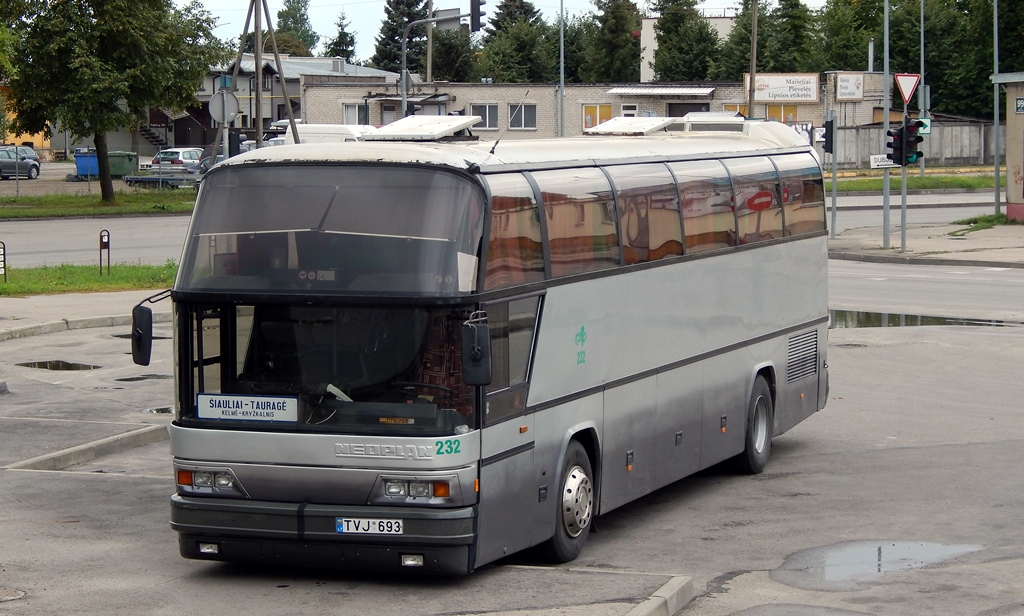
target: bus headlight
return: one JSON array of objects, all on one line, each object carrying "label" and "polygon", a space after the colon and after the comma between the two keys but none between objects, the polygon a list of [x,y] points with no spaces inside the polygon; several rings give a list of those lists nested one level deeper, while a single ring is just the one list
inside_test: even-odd
[{"label": "bus headlight", "polygon": [[460,498],[457,503],[452,500],[453,494],[462,494],[457,488],[459,480],[453,476],[446,476],[431,480],[423,478],[411,479],[403,479],[395,477],[385,478],[380,478],[375,490],[376,496],[370,498],[370,504],[391,504],[404,503],[412,505],[438,505],[449,506],[462,503]]},{"label": "bus headlight", "polygon": [[203,494],[230,497],[246,496],[240,487],[234,474],[229,469],[207,470],[176,468],[176,482],[179,493],[191,495]]}]

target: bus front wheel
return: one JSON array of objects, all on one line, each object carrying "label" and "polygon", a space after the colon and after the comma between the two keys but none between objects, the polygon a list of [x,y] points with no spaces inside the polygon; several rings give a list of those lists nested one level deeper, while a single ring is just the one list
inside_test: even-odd
[{"label": "bus front wheel", "polygon": [[562,563],[574,560],[581,553],[589,533],[594,510],[594,489],[591,463],[585,449],[579,442],[574,440],[569,443],[562,467],[561,482],[556,515],[556,527],[554,536],[549,540],[546,547],[549,556],[553,561]]},{"label": "bus front wheel", "polygon": [[774,410],[770,387],[763,376],[757,376],[755,380],[748,409],[745,440],[745,451],[735,458],[740,471],[750,474],[757,474],[762,472],[767,464],[771,453]]}]

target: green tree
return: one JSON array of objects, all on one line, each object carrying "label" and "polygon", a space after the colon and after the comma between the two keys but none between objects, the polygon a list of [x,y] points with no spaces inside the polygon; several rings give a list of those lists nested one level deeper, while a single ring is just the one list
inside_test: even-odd
[{"label": "green tree", "polygon": [[474,73],[474,58],[478,50],[471,37],[468,27],[460,27],[455,29],[435,31],[433,37],[433,63],[432,67],[434,80],[462,83],[471,81]]},{"label": "green tree", "polygon": [[[584,15],[570,17],[565,24],[564,33],[564,45],[565,79],[566,83],[584,83],[589,81],[586,68],[589,50],[593,47],[598,25],[592,12]],[[559,32],[557,19],[552,25],[551,39],[555,42],[554,51],[555,56],[554,63],[557,69],[559,61],[558,56],[558,42]]]},{"label": "green tree", "polygon": [[595,0],[599,12],[596,18],[597,27],[590,42],[586,66],[587,80],[591,82],[638,82],[640,78],[641,51],[639,37],[633,36],[640,31],[640,14],[632,0]]},{"label": "green tree", "polygon": [[497,83],[530,83],[551,82],[557,79],[558,70],[557,61],[550,52],[550,28],[544,24],[532,25],[526,20],[521,20],[499,30],[482,49],[477,67],[479,77],[489,77]]},{"label": "green tree", "polygon": [[[14,74],[14,66],[11,60],[13,55],[16,41],[16,35],[13,29],[5,25],[0,25],[0,83],[4,83],[11,79]],[[6,142],[9,129],[9,122],[6,111],[7,104],[4,90],[0,90],[0,143]]]},{"label": "green tree", "polygon": [[[382,23],[381,29],[376,39],[375,52],[369,61],[370,65],[382,70],[399,72],[401,68],[401,59],[402,38],[406,28],[411,22],[426,19],[427,13],[423,0],[387,0],[385,8],[385,18]],[[419,72],[425,55],[426,47],[426,30],[423,24],[412,29],[406,42],[407,52],[406,62],[408,70],[412,73]]]},{"label": "green tree", "polygon": [[719,43],[715,30],[703,17],[696,8],[697,0],[655,0],[653,7],[660,16],[655,26],[658,47],[655,52],[653,67],[658,81],[690,81],[705,80],[709,78],[718,49]]},{"label": "green tree", "polygon": [[340,57],[348,61],[354,60],[355,54],[355,32],[349,33],[350,24],[346,18],[346,14],[343,10],[339,15],[336,24],[337,32],[336,36],[325,44],[324,55],[328,57]]},{"label": "green tree", "polygon": [[278,33],[289,33],[299,40],[307,50],[307,55],[314,50],[320,38],[312,27],[308,16],[309,0],[285,0],[282,9],[278,11],[277,16],[278,21],[274,30]]},{"label": "green tree", "polygon": [[[751,10],[751,0],[743,0],[739,11],[736,15],[732,29],[726,39],[721,45],[720,51],[712,75],[716,79],[730,81],[742,81],[745,73],[749,72],[750,66],[751,36],[753,16]],[[759,45],[757,68],[758,72],[767,70],[764,50],[766,39],[763,35],[762,16],[767,16],[768,5],[763,0],[758,2],[758,47]]]},{"label": "green tree", "polygon": [[778,73],[795,73],[820,72],[823,68],[816,50],[817,37],[812,12],[801,0],[779,0],[779,4],[767,17],[766,28],[762,29],[769,44],[765,49],[765,63],[768,71]]},{"label": "green tree", "polygon": [[77,137],[92,137],[96,148],[102,199],[111,204],[115,198],[108,160],[107,132],[135,126],[151,107],[179,110],[196,103],[195,92],[210,66],[226,61],[225,49],[212,33],[216,22],[196,1],[178,10],[171,0],[38,0],[21,27],[12,58],[14,73],[8,84],[8,104],[15,117],[12,128],[19,133],[42,133],[51,136],[53,121]]},{"label": "green tree", "polygon": [[873,59],[876,71],[882,67],[884,48],[883,28],[884,10],[883,0],[828,0],[818,15],[819,30],[822,42],[819,52],[824,70],[867,70],[869,39],[875,38],[875,47]]},{"label": "green tree", "polygon": [[[279,32],[275,31],[275,38],[279,53],[302,57],[312,57],[310,50],[304,44],[290,32]],[[263,31],[262,38],[262,54],[272,54],[274,49],[270,36],[268,31]],[[242,50],[246,53],[254,53],[255,49],[255,34],[251,32],[245,35],[245,42]]]},{"label": "green tree", "polygon": [[488,19],[488,25],[483,28],[485,45],[500,31],[521,20],[525,20],[530,26],[539,27],[544,23],[539,10],[528,0],[502,0],[496,7],[494,15]]}]

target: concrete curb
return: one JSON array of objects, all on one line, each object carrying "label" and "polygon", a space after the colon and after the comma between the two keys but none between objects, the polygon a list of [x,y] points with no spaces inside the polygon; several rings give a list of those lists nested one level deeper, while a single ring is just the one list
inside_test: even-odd
[{"label": "concrete curb", "polygon": [[[7,340],[67,331],[90,328],[131,326],[131,315],[117,315],[110,316],[90,317],[47,322],[21,327],[0,330],[0,342]],[[154,323],[165,323],[172,321],[172,315],[168,312],[162,312],[153,314]]]},{"label": "concrete curb", "polygon": [[695,595],[692,578],[688,576],[675,576],[655,592],[652,596],[629,611],[625,616],[675,616],[692,601]]},{"label": "concrete curb", "polygon": [[121,452],[133,448],[170,439],[167,425],[148,425],[141,428],[56,452],[39,456],[3,467],[9,470],[35,470],[58,471],[73,465],[90,461],[96,458]]},{"label": "concrete curb", "polygon": [[852,253],[837,251],[829,251],[828,259],[856,261],[874,263],[892,263],[912,265],[928,265],[950,267],[984,267],[1024,269],[1024,263],[993,261],[954,259],[935,257],[922,257],[891,255],[874,255],[858,253]]}]

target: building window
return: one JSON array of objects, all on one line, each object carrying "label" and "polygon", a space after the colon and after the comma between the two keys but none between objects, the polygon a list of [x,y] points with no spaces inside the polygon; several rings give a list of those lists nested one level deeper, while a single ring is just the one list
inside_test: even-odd
[{"label": "building window", "polygon": [[747,104],[723,104],[723,111],[728,112],[733,112],[738,113],[744,117],[748,117],[747,112]]},{"label": "building window", "polygon": [[792,123],[797,121],[798,114],[797,112],[798,108],[797,105],[787,105],[775,104],[766,106],[766,120]]},{"label": "building window", "polygon": [[638,104],[621,104],[621,117],[638,117]]},{"label": "building window", "polygon": [[262,86],[264,91],[270,91],[273,77],[271,73],[264,72],[262,75]]},{"label": "building window", "polygon": [[474,125],[473,128],[482,129],[496,129],[498,126],[498,104],[475,104],[471,106],[471,115],[477,116],[481,117],[481,121]]},{"label": "building window", "polygon": [[349,104],[343,104],[343,124],[352,124],[365,125],[369,123],[367,115],[367,109],[366,105],[359,103]]},{"label": "building window", "polygon": [[398,119],[397,105],[393,104],[381,104],[381,124],[390,124]]},{"label": "building window", "polygon": [[509,129],[536,129],[537,125],[537,112],[535,104],[509,104]]},{"label": "building window", "polygon": [[583,107],[583,129],[589,129],[612,118],[612,104],[585,104]]},{"label": "building window", "polygon": [[222,75],[218,77],[218,87],[221,89],[227,89],[231,87],[231,83],[232,77],[227,75]]}]

